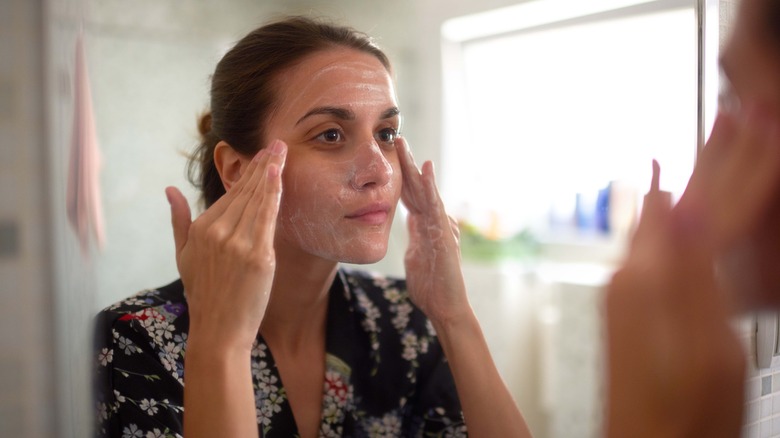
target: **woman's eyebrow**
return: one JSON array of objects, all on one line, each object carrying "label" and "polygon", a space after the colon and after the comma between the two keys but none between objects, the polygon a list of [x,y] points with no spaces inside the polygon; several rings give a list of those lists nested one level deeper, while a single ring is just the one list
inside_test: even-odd
[{"label": "woman's eyebrow", "polygon": [[307,118],[315,115],[319,115],[323,114],[332,115],[339,119],[346,120],[355,120],[355,114],[350,110],[342,108],[332,107],[326,106],[324,107],[320,107],[314,108],[308,112],[296,122],[296,126],[297,125]]},{"label": "woman's eyebrow", "polygon": [[394,117],[400,115],[400,111],[397,107],[393,107],[386,110],[381,114],[380,119],[385,119]]},{"label": "woman's eyebrow", "polygon": [[[327,106],[313,108],[309,111],[295,123],[297,125],[307,118],[316,115],[331,115],[342,120],[355,120],[356,116],[354,112],[348,109]],[[383,112],[380,116],[380,120],[391,118],[400,115],[400,110],[396,107],[391,107]]]}]

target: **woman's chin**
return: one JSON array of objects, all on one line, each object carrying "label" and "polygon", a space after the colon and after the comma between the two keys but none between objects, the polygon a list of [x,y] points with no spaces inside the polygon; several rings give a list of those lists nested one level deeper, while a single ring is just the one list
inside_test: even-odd
[{"label": "woman's chin", "polygon": [[387,244],[380,247],[362,248],[359,250],[352,251],[348,254],[345,254],[340,261],[346,263],[362,265],[375,263],[381,261],[385,256],[387,252]]}]

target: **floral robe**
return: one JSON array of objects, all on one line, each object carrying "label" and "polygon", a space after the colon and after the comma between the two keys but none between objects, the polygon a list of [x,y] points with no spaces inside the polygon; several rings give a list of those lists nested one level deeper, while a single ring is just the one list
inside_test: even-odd
[{"label": "floral robe", "polygon": [[[319,437],[411,437],[466,436],[466,430],[452,375],[430,322],[410,301],[403,281],[345,269],[340,269],[329,294],[326,341],[326,366]],[[102,311],[96,321],[96,370],[95,375],[96,437],[182,437],[184,368],[189,318],[181,280],[161,288],[144,291]],[[258,428],[261,437],[297,437],[298,432],[272,352],[259,335],[251,356]]]}]

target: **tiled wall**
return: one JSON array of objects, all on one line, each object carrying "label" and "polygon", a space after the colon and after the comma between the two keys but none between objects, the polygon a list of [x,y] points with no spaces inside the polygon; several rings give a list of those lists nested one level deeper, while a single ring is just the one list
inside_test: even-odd
[{"label": "tiled wall", "polygon": [[747,369],[745,417],[742,438],[757,438],[780,437],[780,357],[773,358],[770,368],[758,369],[756,365],[755,352],[755,339],[756,327],[754,318],[746,318],[739,324],[739,329],[742,336],[748,357],[748,371]]}]

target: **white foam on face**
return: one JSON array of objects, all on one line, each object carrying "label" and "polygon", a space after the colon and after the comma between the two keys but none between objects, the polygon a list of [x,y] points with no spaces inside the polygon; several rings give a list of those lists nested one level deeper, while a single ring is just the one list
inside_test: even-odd
[{"label": "white foam on face", "polygon": [[[393,167],[376,144],[369,147],[359,149],[360,153],[348,160],[332,161],[323,169],[295,169],[287,175],[279,216],[277,232],[284,240],[308,253],[327,260],[356,263],[370,263],[378,261],[385,255],[394,211],[388,212],[388,221],[384,224],[375,226],[356,223],[345,216],[357,209],[379,200],[396,204],[400,193],[400,170]],[[367,188],[360,185],[367,182],[377,183]]]},{"label": "white foam on face", "polygon": [[[313,108],[321,106],[335,106],[348,108],[354,111],[358,108],[374,106],[387,103],[389,95],[395,102],[395,91],[389,74],[379,62],[371,55],[366,55],[376,62],[334,60],[326,64],[307,77],[301,89],[293,96],[288,96],[284,104],[285,110],[277,115],[283,118],[289,116],[291,111],[303,104]],[[340,83],[330,85],[327,92],[322,94],[320,81],[332,81],[335,76],[342,79]],[[282,75],[285,84],[290,84],[295,79]],[[349,96],[356,96],[360,98],[348,100]]]},{"label": "white foam on face", "polygon": [[[299,248],[305,252],[327,260],[357,263],[371,263],[379,260],[385,255],[395,207],[400,196],[401,176],[397,162],[390,162],[386,151],[373,138],[369,141],[348,149],[351,156],[329,156],[299,145],[300,149],[288,155],[288,161],[283,175],[284,185],[277,227],[277,241]],[[373,56],[351,50],[338,49],[314,55],[280,78],[281,94],[277,112],[271,115],[268,131],[284,139],[285,130],[293,130],[297,120],[313,108],[324,107],[335,107],[349,110],[356,114],[356,129],[373,131],[380,115],[397,104],[389,72]],[[386,223],[379,225],[360,223],[344,217],[355,210],[379,201],[393,204]]]},{"label": "white foam on face", "polygon": [[[385,254],[393,216],[391,211],[385,224],[374,226],[356,224],[345,216],[353,209],[368,204],[370,199],[384,199],[397,200],[397,185],[392,181],[380,188],[373,189],[370,195],[350,187],[351,183],[328,181],[322,181],[305,188],[307,194],[320,194],[320,196],[310,196],[285,202],[284,194],[276,232],[287,242],[300,248],[305,252],[327,260],[356,263],[370,263],[380,260]],[[299,188],[308,184],[297,180],[291,183]]]},{"label": "white foam on face", "polygon": [[387,160],[382,151],[376,143],[375,141],[362,147],[361,153],[369,153],[375,157],[367,159],[367,164],[358,164],[357,159],[353,163],[351,184],[359,188],[365,183],[377,180],[391,179],[394,172],[392,166]]}]

